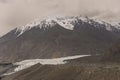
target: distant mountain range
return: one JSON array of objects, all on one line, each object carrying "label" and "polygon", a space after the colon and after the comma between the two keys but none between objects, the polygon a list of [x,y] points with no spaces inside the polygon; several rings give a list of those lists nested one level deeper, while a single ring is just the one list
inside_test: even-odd
[{"label": "distant mountain range", "polygon": [[87,17],[56,17],[54,18],[49,18],[41,20],[35,21],[31,23],[24,26],[21,26],[16,28],[0,38],[0,62],[14,62],[28,59],[45,58],[56,58],[84,54],[94,55],[99,54],[104,54],[104,51],[110,47],[113,44],[120,38],[120,28],[119,24],[117,25],[113,25],[102,21],[91,19]]}]

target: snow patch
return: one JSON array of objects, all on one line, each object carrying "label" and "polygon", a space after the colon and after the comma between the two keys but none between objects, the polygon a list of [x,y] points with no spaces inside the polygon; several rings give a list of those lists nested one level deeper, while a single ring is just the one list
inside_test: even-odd
[{"label": "snow patch", "polygon": [[111,31],[112,31],[112,30],[111,26],[108,26],[107,25],[106,30]]},{"label": "snow patch", "polygon": [[116,22],[112,23],[113,27],[114,25],[116,29],[117,28],[119,31],[120,29],[120,23]]},{"label": "snow patch", "polygon": [[92,56],[90,55],[78,55],[74,56],[71,56],[58,58],[50,59],[34,59],[26,60],[19,62],[13,63],[14,66],[17,66],[14,70],[13,72],[3,74],[2,76],[5,76],[10,75],[17,72],[22,70],[25,69],[26,69],[36,64],[40,63],[42,65],[56,65],[65,64],[68,62],[65,60],[70,60],[79,58],[83,57]]},{"label": "snow patch", "polygon": [[18,65],[17,69],[16,67],[14,71],[17,72],[15,71],[19,71],[30,67],[34,65],[39,63],[43,65],[55,65],[68,63],[64,60],[70,60],[79,58],[89,56],[91,55],[78,55],[76,56],[72,56],[59,58],[51,59],[34,59],[26,60],[19,62],[14,63],[14,65]]}]

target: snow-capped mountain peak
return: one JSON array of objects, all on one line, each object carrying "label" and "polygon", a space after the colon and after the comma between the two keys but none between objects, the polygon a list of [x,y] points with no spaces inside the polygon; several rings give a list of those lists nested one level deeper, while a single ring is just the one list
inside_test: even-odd
[{"label": "snow-capped mountain peak", "polygon": [[48,28],[55,26],[56,24],[59,25],[64,28],[69,30],[73,30],[76,24],[80,26],[82,24],[88,24],[93,26],[97,28],[104,28],[109,31],[113,31],[119,29],[120,31],[120,26],[116,25],[113,26],[112,24],[99,20],[95,19],[91,19],[87,17],[83,17],[79,16],[81,17],[58,17],[46,18],[42,20],[36,20],[24,26],[20,27],[17,28],[16,32],[19,32],[19,35],[18,36],[22,35],[24,32],[28,31],[34,27],[39,27],[40,29],[43,28],[45,29]]},{"label": "snow-capped mountain peak", "polygon": [[24,33],[24,32],[29,30],[34,27],[39,26],[39,28],[42,28],[45,27],[43,28],[52,27],[57,24],[60,25],[60,26],[70,30],[73,30],[74,26],[73,26],[72,22],[76,20],[75,19],[69,18],[63,19],[65,18],[60,18],[56,17],[58,18],[49,18],[41,20],[38,20],[30,23],[24,26],[20,27],[17,28],[16,32],[20,32],[19,35],[19,36]]}]

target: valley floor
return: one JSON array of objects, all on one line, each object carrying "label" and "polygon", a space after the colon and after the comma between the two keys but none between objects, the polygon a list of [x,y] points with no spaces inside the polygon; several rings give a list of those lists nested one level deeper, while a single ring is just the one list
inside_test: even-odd
[{"label": "valley floor", "polygon": [[84,55],[78,55],[74,56],[70,56],[61,58],[51,59],[36,59],[26,60],[19,62],[14,63],[12,64],[2,65],[1,69],[5,69],[1,71],[0,72],[1,78],[0,80],[120,80],[120,64],[118,63],[116,63],[100,62],[101,58],[101,56],[97,55],[96,56]]},{"label": "valley floor", "polygon": [[0,80],[120,80],[120,64],[95,64],[91,63],[91,64],[86,63],[82,63],[80,64],[75,64],[77,65],[70,64],[54,65],[45,65],[37,64],[31,67],[24,70],[18,72],[14,74],[7,76]]}]

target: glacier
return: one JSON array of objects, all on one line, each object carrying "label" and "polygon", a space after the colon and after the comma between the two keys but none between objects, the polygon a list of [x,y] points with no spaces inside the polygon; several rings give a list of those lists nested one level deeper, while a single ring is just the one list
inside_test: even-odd
[{"label": "glacier", "polygon": [[1,76],[5,76],[10,75],[17,72],[28,68],[39,63],[42,65],[55,65],[66,64],[67,62],[67,60],[71,60],[80,58],[90,56],[92,55],[74,55],[76,56],[71,56],[58,58],[48,59],[34,59],[24,60],[19,62],[13,63],[14,66],[18,66],[14,68],[14,71],[7,73],[5,73]]}]

